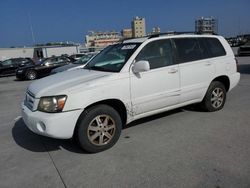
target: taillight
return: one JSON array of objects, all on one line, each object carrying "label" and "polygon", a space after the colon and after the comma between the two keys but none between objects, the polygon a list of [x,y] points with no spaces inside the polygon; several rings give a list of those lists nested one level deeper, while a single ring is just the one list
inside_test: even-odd
[{"label": "taillight", "polygon": [[236,66],[236,71],[237,73],[239,68],[238,67],[238,62],[237,58],[235,58]]}]

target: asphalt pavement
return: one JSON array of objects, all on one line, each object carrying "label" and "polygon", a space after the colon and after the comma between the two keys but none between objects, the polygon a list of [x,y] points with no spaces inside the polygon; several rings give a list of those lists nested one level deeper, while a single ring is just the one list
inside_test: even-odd
[{"label": "asphalt pavement", "polygon": [[238,57],[241,76],[240,84],[228,94],[224,109],[214,113],[203,112],[191,107],[182,108],[136,121],[124,129],[118,142],[112,149],[96,154],[88,154],[79,149],[73,140],[57,140],[39,136],[29,131],[20,117],[20,105],[27,87],[32,82],[28,81],[16,81],[14,77],[0,77],[0,188],[33,188],[54,187],[52,188],[98,187],[116,188],[121,187],[141,187],[202,188],[206,187],[213,188],[250,188],[250,57]]}]

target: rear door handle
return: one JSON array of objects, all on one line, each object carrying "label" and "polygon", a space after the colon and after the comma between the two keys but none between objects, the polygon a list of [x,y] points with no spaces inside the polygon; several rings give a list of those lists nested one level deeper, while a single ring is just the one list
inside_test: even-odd
[{"label": "rear door handle", "polygon": [[178,69],[176,68],[171,68],[168,73],[173,74],[178,72]]},{"label": "rear door handle", "polygon": [[207,62],[206,61],[205,66],[211,66],[213,64],[211,62]]}]

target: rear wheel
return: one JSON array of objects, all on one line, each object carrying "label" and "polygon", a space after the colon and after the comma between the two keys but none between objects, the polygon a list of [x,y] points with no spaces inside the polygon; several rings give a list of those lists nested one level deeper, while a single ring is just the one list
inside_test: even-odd
[{"label": "rear wheel", "polygon": [[29,80],[33,80],[37,78],[37,72],[34,70],[29,70],[26,74],[26,78]]},{"label": "rear wheel", "polygon": [[120,136],[122,127],[122,122],[120,117],[117,111],[111,107],[107,105],[97,105],[86,110],[79,118],[75,135],[79,144],[81,148],[88,152],[93,153],[99,152],[110,148],[116,143]]},{"label": "rear wheel", "polygon": [[204,110],[212,112],[213,111],[217,111],[223,108],[224,105],[226,100],[226,90],[224,84],[220,83],[222,82],[215,81],[211,83],[204,98],[202,102],[202,106]]}]

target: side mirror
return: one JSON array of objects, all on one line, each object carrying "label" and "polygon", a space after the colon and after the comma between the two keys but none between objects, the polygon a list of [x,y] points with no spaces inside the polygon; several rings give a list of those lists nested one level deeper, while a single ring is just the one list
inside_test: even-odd
[{"label": "side mirror", "polygon": [[148,61],[142,60],[139,61],[134,63],[133,67],[132,68],[132,69],[134,73],[138,73],[148,71],[150,70],[150,66]]}]

